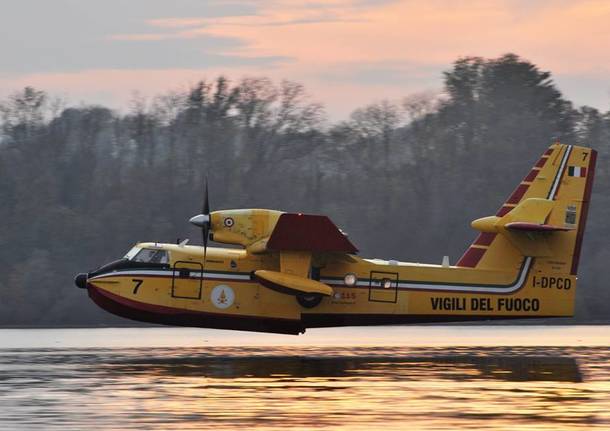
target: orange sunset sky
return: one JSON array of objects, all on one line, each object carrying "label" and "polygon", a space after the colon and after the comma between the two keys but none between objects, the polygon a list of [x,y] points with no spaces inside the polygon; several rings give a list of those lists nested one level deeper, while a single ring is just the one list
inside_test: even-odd
[{"label": "orange sunset sky", "polygon": [[493,58],[511,51],[552,72],[557,84],[567,98],[579,105],[587,104],[605,111],[610,110],[610,0],[556,1],[497,0],[463,1],[418,1],[328,0],[324,1],[252,0],[107,0],[103,2],[88,0],[20,1],[4,2],[0,22],[0,97],[28,84],[66,97],[70,103],[102,103],[114,108],[125,109],[134,90],[148,96],[172,90],[180,90],[202,78],[212,78],[222,73],[234,80],[247,76],[268,76],[275,80],[288,79],[303,83],[314,100],[323,102],[332,119],[342,119],[359,106],[383,99],[397,100],[412,93],[442,89],[442,74],[457,57],[473,55]]}]

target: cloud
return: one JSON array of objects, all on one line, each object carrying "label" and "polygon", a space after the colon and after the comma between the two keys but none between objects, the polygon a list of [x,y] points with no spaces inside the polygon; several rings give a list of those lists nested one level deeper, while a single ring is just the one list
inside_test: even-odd
[{"label": "cloud", "polygon": [[204,26],[211,20],[208,18],[162,18],[158,19],[147,20],[146,23],[151,26],[160,28],[175,29],[182,29],[192,27],[199,27]]},{"label": "cloud", "polygon": [[586,64],[597,63],[610,64],[610,59],[601,53],[610,41],[610,3],[596,0],[579,1],[529,2],[522,0],[478,0],[458,3],[446,0],[384,2],[380,5],[367,1],[334,0],[315,6],[308,4],[303,6],[295,2],[277,1],[260,2],[257,14],[209,20],[201,31],[211,35],[238,38],[245,43],[238,48],[247,50],[254,55],[281,55],[295,57],[303,64],[313,64],[318,62],[391,61],[407,61],[425,64],[446,64],[458,57],[467,55],[496,56],[506,52],[517,52],[536,61],[540,59],[552,67],[576,69],[582,67],[572,59],[582,59]]},{"label": "cloud", "polygon": [[190,39],[160,38],[155,36],[147,37],[140,36],[133,39],[125,38],[118,40],[103,40],[92,42],[82,42],[72,49],[46,50],[34,55],[26,51],[11,52],[3,56],[10,59],[10,67],[4,67],[3,72],[8,75],[40,73],[44,72],[51,73],[66,72],[96,69],[152,69],[209,68],[223,66],[229,68],[237,66],[271,66],[280,62],[291,61],[289,57],[268,55],[251,56],[236,54],[222,54],[223,51],[239,50],[241,43],[238,39],[212,36],[199,37]]},{"label": "cloud", "polygon": [[[557,74],[571,76],[576,85],[566,85],[567,97],[594,101],[592,97],[580,98],[578,87],[586,94],[592,93],[576,83],[610,70],[610,57],[606,55],[610,40],[610,3],[602,0],[535,2],[523,0],[475,0],[467,2],[455,2],[447,0],[413,1],[408,0],[384,2],[335,0],[316,5],[281,1],[262,1],[256,14],[210,20],[202,31],[209,35],[239,38],[244,43],[231,49],[231,54],[290,56],[294,61],[283,64],[280,72],[286,77],[303,81],[317,93],[329,83],[361,86],[359,94],[369,94],[372,87],[382,95],[402,90],[407,93],[417,84],[428,87],[441,85],[441,72],[459,57],[470,56],[497,57],[505,53],[514,52]],[[324,94],[334,104],[339,97],[336,89]],[[314,17],[304,26],[298,22]]]},{"label": "cloud", "polygon": [[220,66],[271,64],[286,58],[279,56],[244,56],[225,54],[243,44],[238,38],[229,36],[216,36],[198,32],[190,34],[176,34],[163,28],[157,28],[150,25],[171,14],[179,19],[191,16],[204,16],[209,19],[255,13],[257,8],[249,2],[234,2],[179,0],[170,3],[160,0],[131,0],[127,2],[112,0],[101,2],[83,2],[71,0],[57,0],[46,2],[23,0],[4,8],[0,18],[0,48],[3,58],[0,73],[6,76],[48,72],[53,73],[95,69],[196,68]]},{"label": "cloud", "polygon": [[438,85],[438,79],[447,65],[445,64],[421,64],[410,61],[364,61],[362,62],[356,62],[340,63],[330,66],[319,72],[318,76],[321,80],[357,84],[369,86],[402,86],[406,88],[411,87],[416,84],[423,88],[435,85]]},{"label": "cloud", "polygon": [[[610,41],[610,4],[605,0],[584,0],[580,1],[478,0],[459,2],[448,0],[328,0],[316,2],[302,2],[294,0],[177,0],[170,2],[163,0],[98,1],[56,0],[52,2],[22,0],[4,8],[0,20],[2,61],[0,91],[29,79],[43,86],[45,79],[57,87],[61,81],[69,88],[72,82],[86,82],[123,101],[126,82],[145,92],[171,87],[186,76],[211,76],[222,73],[237,79],[245,75],[265,75],[277,80],[290,79],[304,83],[311,93],[326,103],[332,115],[343,115],[359,105],[386,97],[394,98],[442,85],[442,72],[458,57],[472,55],[494,58],[508,52],[514,52],[553,72],[561,89],[565,89],[568,98],[606,108],[607,77],[610,70],[610,57],[606,54]],[[93,77],[110,81],[94,81]]]}]

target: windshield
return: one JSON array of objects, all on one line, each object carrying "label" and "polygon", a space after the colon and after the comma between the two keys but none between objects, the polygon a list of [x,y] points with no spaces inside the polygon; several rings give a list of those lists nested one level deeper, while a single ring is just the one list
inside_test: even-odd
[{"label": "windshield", "polygon": [[160,263],[165,264],[169,263],[169,256],[167,251],[165,250],[149,249],[137,247],[133,247],[124,257],[126,259],[134,262],[153,263]]},{"label": "windshield", "polygon": [[132,261],[137,262],[156,263],[160,263],[164,264],[169,263],[169,259],[167,251],[163,250],[146,249],[142,249],[133,257]]}]

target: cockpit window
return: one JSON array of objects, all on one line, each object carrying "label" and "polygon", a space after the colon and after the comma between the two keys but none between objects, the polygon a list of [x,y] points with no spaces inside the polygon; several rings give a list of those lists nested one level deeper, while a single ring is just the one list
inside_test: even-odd
[{"label": "cockpit window", "polygon": [[152,258],[151,262],[165,264],[169,263],[169,259],[168,252],[164,250],[158,250],[157,252]]},{"label": "cockpit window", "polygon": [[169,257],[167,251],[163,250],[145,249],[141,249],[131,260],[135,262],[154,263],[160,263],[165,264],[169,263]]}]

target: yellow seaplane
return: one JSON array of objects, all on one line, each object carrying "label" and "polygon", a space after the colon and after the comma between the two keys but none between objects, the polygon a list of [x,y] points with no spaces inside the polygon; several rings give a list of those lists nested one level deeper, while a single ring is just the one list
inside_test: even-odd
[{"label": "yellow seaplane", "polygon": [[[297,334],[314,327],[393,324],[573,316],[578,266],[594,175],[596,152],[589,148],[556,143],[550,146],[495,214],[473,221],[471,225],[480,233],[454,266],[446,258],[438,265],[361,258],[346,235],[326,216],[284,212],[262,209],[210,210],[206,185],[202,213],[191,218],[190,222],[202,229],[203,246],[146,242],[136,244],[123,258],[75,277],[76,286],[87,290],[91,299],[103,309],[120,316],[140,321],[172,325]],[[208,248],[208,240],[241,248]]]}]

